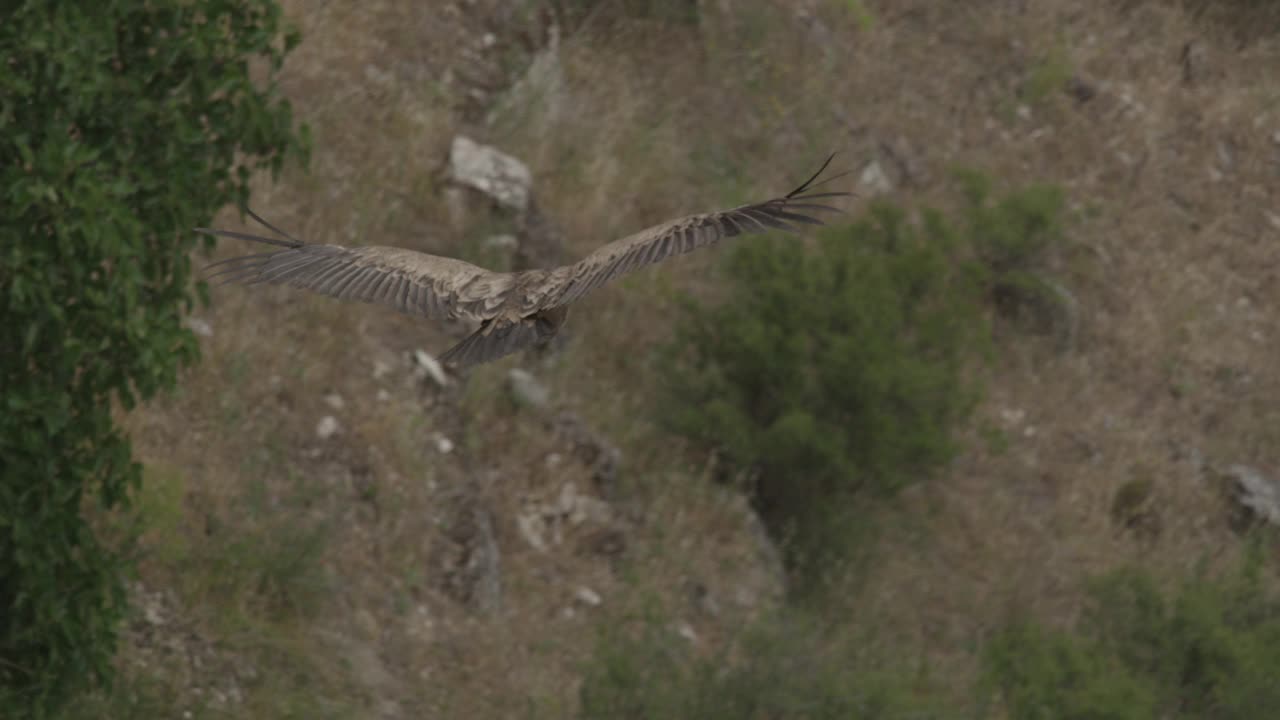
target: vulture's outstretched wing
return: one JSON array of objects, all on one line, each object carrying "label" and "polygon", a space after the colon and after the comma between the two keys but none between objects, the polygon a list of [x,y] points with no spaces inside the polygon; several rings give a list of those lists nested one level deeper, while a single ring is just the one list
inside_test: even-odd
[{"label": "vulture's outstretched wing", "polygon": [[485,320],[492,317],[513,285],[511,275],[493,272],[460,260],[432,255],[402,248],[374,246],[349,248],[340,246],[307,244],[295,239],[249,211],[253,218],[287,239],[283,240],[232,231],[197,228],[198,232],[280,246],[281,250],[232,258],[211,264],[216,270],[208,278],[220,278],[223,283],[282,284],[310,290],[344,300],[349,299],[382,304],[407,313],[439,318]]},{"label": "vulture's outstretched wing", "polygon": [[718,212],[692,215],[654,226],[599,248],[578,262],[549,271],[545,281],[531,301],[538,308],[558,307],[574,302],[592,290],[626,273],[711,244],[728,237],[772,230],[797,231],[796,224],[821,225],[822,221],[811,214],[817,212],[842,212],[836,208],[815,201],[851,196],[849,192],[812,192],[818,185],[843,177],[845,173],[814,183],[831,162],[833,153],[812,177],[794,190],[782,197]]}]

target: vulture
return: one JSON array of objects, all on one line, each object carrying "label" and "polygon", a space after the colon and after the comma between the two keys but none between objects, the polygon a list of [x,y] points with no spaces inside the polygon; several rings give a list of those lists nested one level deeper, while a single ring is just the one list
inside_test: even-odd
[{"label": "vulture", "polygon": [[815,188],[844,174],[816,182],[830,163],[834,153],[808,180],[784,196],[720,211],[691,215],[667,221],[601,247],[574,263],[554,268],[498,273],[461,260],[397,247],[379,246],[349,247],[301,242],[249,211],[250,216],[283,239],[226,230],[196,228],[196,232],[276,246],[279,250],[235,257],[210,264],[208,277],[225,283],[289,285],[341,299],[384,304],[405,313],[440,319],[466,319],[480,323],[476,330],[440,356],[441,362],[455,370],[495,360],[531,345],[548,342],[564,323],[570,305],[601,285],[626,273],[734,236],[773,230],[796,231],[798,225],[822,225],[815,213],[841,211],[825,203],[852,194],[847,192],[814,192]]}]

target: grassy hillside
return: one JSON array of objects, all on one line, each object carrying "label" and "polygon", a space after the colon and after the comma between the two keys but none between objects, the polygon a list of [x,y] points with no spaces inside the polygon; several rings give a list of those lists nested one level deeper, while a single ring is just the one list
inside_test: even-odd
[{"label": "grassy hillside", "polygon": [[[275,288],[214,288],[201,362],[169,397],[126,418],[147,473],[138,505],[144,534],[120,689],[85,702],[83,717],[480,717],[653,716],[686,700],[618,711],[602,669],[635,674],[622,659],[670,654],[678,678],[708,662],[740,668],[724,682],[733,696],[794,671],[754,663],[771,652],[828,660],[834,686],[886,675],[884,708],[973,708],[984,646],[1013,617],[1069,629],[1089,600],[1089,579],[1137,563],[1162,587],[1178,587],[1196,567],[1234,568],[1242,546],[1216,469],[1234,463],[1280,468],[1275,261],[1280,229],[1280,48],[1274,35],[1242,32],[1241,15],[1162,2],[955,3],[737,0],[693,3],[418,3],[285,1],[304,38],[282,73],[284,91],[314,134],[312,169],[259,185],[252,205],[274,223],[312,242],[397,245],[476,258],[486,237],[514,222],[458,203],[442,177],[452,137],[461,132],[522,158],[532,169],[537,206],[556,230],[527,241],[530,257],[571,257],[665,218],[770,196],[794,186],[830,150],[841,150],[858,216],[873,198],[952,210],[963,203],[952,167],[977,167],[1008,188],[1055,184],[1066,197],[1063,236],[1042,259],[1068,317],[1069,331],[1037,333],[996,318],[992,355],[979,371],[984,396],[962,433],[959,455],[937,475],[849,515],[861,548],[837,574],[834,591],[813,607],[788,606],[777,551],[713,452],[654,421],[669,369],[660,362],[683,293],[708,302],[723,295],[721,248],[688,256],[599,290],[572,313],[562,350],[507,359],[442,388],[414,368],[413,351],[442,352],[466,330]],[[511,367],[527,368],[552,391],[549,411],[513,404],[504,386]],[[582,438],[584,426],[621,450],[617,472],[603,471]],[[1271,544],[1261,569],[1268,583],[1277,569]],[[321,439],[316,426],[331,415],[338,431]],[[216,257],[249,251],[226,241]],[[780,683],[798,697],[822,693]]]}]

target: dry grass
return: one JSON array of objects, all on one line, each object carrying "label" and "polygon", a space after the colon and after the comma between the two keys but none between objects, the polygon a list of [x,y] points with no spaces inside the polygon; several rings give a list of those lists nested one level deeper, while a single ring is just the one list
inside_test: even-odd
[{"label": "dry grass", "polygon": [[[1040,340],[1004,337],[979,424],[1002,431],[1008,447],[998,452],[977,437],[948,474],[879,510],[880,539],[847,592],[850,625],[887,627],[885,643],[924,652],[961,685],[972,667],[972,647],[1014,606],[1063,622],[1077,610],[1081,578],[1133,559],[1174,574],[1204,557],[1230,554],[1234,539],[1206,462],[1280,466],[1276,429],[1277,258],[1280,89],[1269,76],[1279,59],[1274,37],[1245,45],[1169,3],[860,3],[870,21],[841,2],[733,2],[737,15],[710,14],[701,30],[597,19],[561,41],[562,103],[507,108],[488,125],[467,119],[467,74],[485,66],[482,32],[495,27],[503,53],[521,26],[437,3],[286,2],[305,39],[285,69],[283,88],[315,133],[313,169],[256,192],[254,206],[279,225],[316,242],[398,244],[447,254],[465,246],[477,230],[450,220],[437,180],[453,132],[466,131],[525,159],[534,172],[539,203],[564,228],[572,255],[660,219],[786,189],[831,148],[856,170],[876,159],[896,182],[895,200],[949,202],[948,166],[975,165],[1010,183],[1057,182],[1077,210],[1054,270],[1079,301],[1081,326],[1075,347],[1061,354]],[[574,313],[568,350],[539,371],[558,399],[607,433],[627,454],[621,493],[613,502],[627,547],[620,557],[585,549],[591,526],[571,526],[546,553],[528,546],[515,527],[518,514],[559,495],[565,484],[596,494],[589,472],[540,419],[505,402],[500,377],[520,357],[472,374],[466,390],[438,390],[413,377],[405,355],[418,347],[440,352],[460,330],[276,290],[215,289],[203,359],[176,393],[129,418],[141,459],[180,480],[181,516],[148,535],[144,585],[176,590],[177,627],[258,668],[244,705],[259,717],[280,717],[280,697],[307,695],[317,715],[484,717],[572,713],[579,667],[591,650],[595,624],[623,622],[650,607],[690,623],[702,643],[715,644],[765,604],[771,585],[740,501],[701,478],[703,459],[642,419],[663,373],[648,350],[668,336],[669,287],[710,294],[715,252],[692,256],[601,291]],[[448,593],[448,569],[470,550],[451,530],[478,510],[491,519],[504,577],[501,608],[481,613]],[[1150,478],[1157,523],[1142,532],[1117,527],[1110,512],[1116,491],[1137,476]],[[297,586],[274,587],[280,572],[259,558],[303,542],[319,543]],[[1078,78],[1095,92],[1084,102],[1053,88],[1062,77]],[[329,441],[316,439],[315,423],[334,414],[343,429]],[[302,657],[301,681],[262,681]],[[601,593],[599,609],[573,599],[578,585]],[[1200,52],[1188,76],[1180,57],[1189,40]],[[704,612],[692,596],[719,598],[719,614]],[[435,449],[436,431],[459,445],[448,455]],[[331,392],[345,399],[341,411],[324,403]]]}]

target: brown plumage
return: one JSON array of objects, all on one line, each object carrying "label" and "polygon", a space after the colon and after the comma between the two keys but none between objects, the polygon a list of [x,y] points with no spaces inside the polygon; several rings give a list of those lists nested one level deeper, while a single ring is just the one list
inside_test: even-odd
[{"label": "brown plumage", "polygon": [[660,224],[603,246],[575,263],[555,268],[505,273],[493,272],[460,260],[394,247],[317,245],[300,242],[249,211],[249,215],[285,240],[232,231],[197,228],[198,232],[280,246],[282,250],[237,257],[211,264],[219,269],[208,277],[246,284],[269,283],[304,288],[337,298],[379,303],[407,313],[435,318],[468,319],[480,322],[480,328],[442,355],[441,361],[458,368],[490,361],[553,337],[567,317],[568,306],[595,288],[624,274],[729,237],[772,230],[795,231],[798,224],[822,225],[811,213],[839,210],[816,201],[847,196],[848,192],[813,192],[815,182],[832,160],[830,156],[820,169],[802,185],[782,197],[717,212],[692,215]]}]

